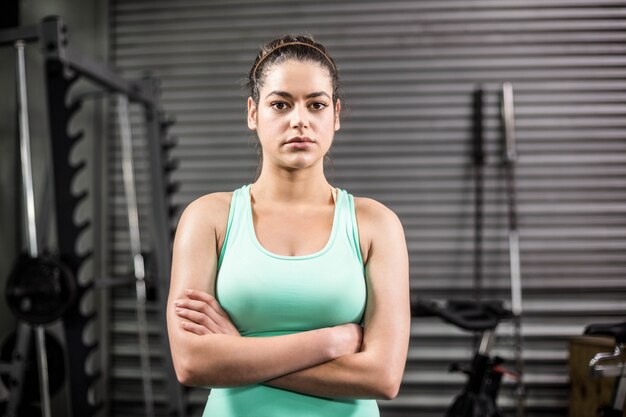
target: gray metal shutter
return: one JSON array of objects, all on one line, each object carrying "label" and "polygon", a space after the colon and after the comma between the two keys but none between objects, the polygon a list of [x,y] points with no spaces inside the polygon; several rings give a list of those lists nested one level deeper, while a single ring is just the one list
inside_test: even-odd
[{"label": "gray metal shutter", "polygon": [[[164,106],[179,120],[174,129],[181,142],[174,152],[182,163],[175,176],[183,185],[175,200],[183,206],[202,194],[234,189],[252,180],[256,166],[254,139],[246,127],[244,80],[260,43],[287,32],[308,32],[328,47],[338,63],[344,87],[345,111],[341,131],[336,135],[329,180],[357,196],[373,197],[392,208],[403,221],[410,253],[412,290],[425,298],[471,298],[472,275],[473,209],[470,151],[472,90],[479,82],[486,90],[487,166],[485,172],[484,282],[488,296],[509,299],[506,199],[500,159],[498,92],[501,81],[511,81],[514,87],[519,158],[518,194],[525,318],[523,322],[529,416],[562,416],[567,406],[567,339],[580,333],[587,323],[622,319],[626,313],[626,53],[626,0],[329,1],[309,2],[275,1],[205,1],[151,2],[128,0],[113,3],[111,25],[114,64],[131,77],[151,68],[162,80]],[[465,378],[445,372],[451,361],[466,361],[471,355],[471,336],[434,319],[414,319],[412,326],[412,341],[402,390],[397,400],[380,403],[383,416],[441,416]],[[113,303],[111,400],[115,411],[142,404],[137,357],[129,341],[133,330],[132,299],[119,294]],[[126,257],[121,200],[114,195],[113,259]],[[512,327],[502,324],[497,352],[511,358],[508,336]],[[199,416],[208,391],[195,388],[190,397]],[[507,410],[514,405],[509,384],[503,388],[501,404]],[[120,175],[114,174],[111,189],[121,194]],[[124,262],[114,263],[123,274]]]}]

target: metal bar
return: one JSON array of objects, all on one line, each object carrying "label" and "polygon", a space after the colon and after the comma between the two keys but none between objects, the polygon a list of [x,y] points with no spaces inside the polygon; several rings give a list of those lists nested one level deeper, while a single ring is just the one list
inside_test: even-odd
[{"label": "metal bar", "polygon": [[483,189],[484,147],[483,114],[483,89],[480,87],[473,92],[473,158],[474,186],[474,288],[474,297],[477,302],[482,299],[483,275],[483,265],[482,261],[483,255]]},{"label": "metal bar", "polygon": [[31,160],[30,137],[28,111],[26,79],[25,67],[24,48],[25,43],[21,40],[14,43],[17,53],[17,75],[18,103],[20,150],[21,167],[22,177],[22,189],[26,212],[27,247],[30,257],[37,257],[38,253],[37,239],[36,220],[34,196],[32,172]]},{"label": "metal bar", "polygon": [[112,92],[121,93],[128,97],[133,101],[138,101],[146,105],[150,105],[150,98],[145,96],[139,83],[127,80],[116,74],[114,70],[107,65],[99,63],[80,53],[67,47],[68,40],[66,36],[67,30],[61,19],[57,16],[45,17],[40,25],[40,46],[45,58],[59,61],[69,69],[76,72],[102,87]]},{"label": "metal bar", "polygon": [[622,411],[626,401],[626,367],[622,363],[621,371],[620,375],[615,382],[617,385],[614,390],[614,397],[612,400],[612,405],[614,409]]},{"label": "metal bar", "polygon": [[[29,124],[24,50],[25,42],[19,39],[15,44],[17,55],[17,67],[18,101],[20,148],[22,171],[22,186],[27,215],[27,244],[29,255],[35,259],[39,254],[37,236],[37,227],[34,196],[31,157]],[[47,359],[44,328],[41,324],[34,327],[37,354],[38,372],[40,385],[41,409],[43,417],[51,417],[51,401],[50,401]]]},{"label": "metal bar", "polygon": [[115,73],[113,69],[101,63],[96,62],[76,51],[68,48],[65,52],[65,58],[61,60],[71,69],[78,72],[93,82],[109,90],[126,95],[130,100],[140,102],[145,105],[151,105],[150,98],[145,95],[137,82],[126,80]]},{"label": "metal bar", "polygon": [[[80,133],[70,135],[70,121],[80,106],[76,102],[69,107],[68,92],[77,81],[77,77],[67,73],[60,61],[47,58],[44,63],[45,67],[48,117],[54,176],[55,227],[57,231],[57,244],[60,257],[77,278],[80,274],[81,269],[91,256],[90,252],[78,253],[79,238],[92,221],[85,221],[78,224],[75,216],[79,206],[89,194],[88,189],[76,195],[73,191],[74,181],[80,171],[79,167],[71,163],[71,154],[76,144],[80,142],[82,137]],[[83,300],[89,296],[94,286],[93,281],[78,283],[76,300],[69,306],[63,316],[63,327],[65,332],[66,348],[68,357],[67,366],[69,373],[69,398],[72,416],[91,417],[98,415],[101,404],[100,399],[94,396],[95,383],[99,378],[99,374],[86,371],[98,347],[98,342],[89,343],[84,339],[85,332],[98,318],[98,310],[85,311]]]},{"label": "metal bar", "polygon": [[[109,191],[107,170],[109,129],[108,124],[108,100],[94,100],[97,128],[99,137],[93,143],[93,189],[100,191],[93,194],[93,212],[94,224],[93,239],[94,245],[97,249],[94,253],[94,270],[99,278],[106,275],[108,266],[110,262],[109,257],[108,231],[109,223],[108,199]],[[101,279],[95,279],[95,288],[98,289],[100,305],[99,314],[100,329],[99,336],[101,351],[112,352],[111,323],[111,297],[109,289],[100,287]],[[111,375],[111,355],[104,354],[100,356],[100,367],[102,371],[101,384],[105,387],[109,386]],[[111,414],[110,408],[111,400],[110,390],[105,390],[103,397],[103,411],[101,415],[107,416]],[[83,100],[89,97],[105,97],[99,92],[83,96]]]},{"label": "metal bar", "polygon": [[515,165],[517,157],[515,131],[513,97],[513,91],[511,83],[504,83],[502,87],[502,109],[504,125],[505,151],[505,157],[507,172],[507,190],[509,205],[509,238],[510,260],[512,311],[515,316],[522,315],[521,272],[519,250],[519,239],[517,223],[515,192]]},{"label": "metal bar", "polygon": [[[151,228],[153,239],[153,248],[156,266],[156,281],[158,298],[157,300],[161,316],[165,315],[167,304],[167,297],[169,286],[169,277],[171,269],[171,254],[172,246],[167,203],[168,199],[165,193],[163,151],[162,147],[163,139],[163,131],[159,111],[159,104],[158,87],[154,78],[145,78],[143,82],[143,88],[147,95],[152,98],[153,107],[145,106],[145,117],[146,131],[150,161],[151,198],[153,206],[151,212]],[[166,321],[161,319],[159,326],[161,345],[164,351],[163,362],[166,375],[167,389],[170,400],[168,406],[170,415],[181,417],[187,416],[186,403],[182,387],[176,377],[171,356]]]},{"label": "metal bar", "polygon": [[35,335],[35,339],[37,355],[37,362],[39,373],[40,388],[42,404],[42,417],[51,417],[51,402],[49,392],[48,367],[44,325],[38,325],[34,327]]},{"label": "metal bar", "polygon": [[621,353],[621,347],[618,343],[614,349],[614,353],[604,352],[598,353],[590,360],[589,365],[592,374],[598,369],[598,365],[602,362],[608,360],[616,359],[620,357]]},{"label": "metal bar", "polygon": [[495,330],[486,330],[483,332],[478,351],[478,355],[489,356],[491,350],[495,339]]},{"label": "metal bar", "polygon": [[136,196],[133,161],[131,131],[128,98],[122,94],[118,94],[117,99],[118,121],[119,119],[122,154],[122,166],[130,235],[130,243],[136,281],[137,313],[137,318],[144,396],[144,400],[146,411],[146,416],[150,417],[154,416],[154,406],[151,375],[146,305],[145,267],[143,257],[141,253],[138,212]]},{"label": "metal bar", "polygon": [[32,342],[32,330],[30,326],[24,322],[18,322],[16,332],[16,340],[11,359],[11,369],[9,373],[10,379],[12,381],[11,392],[5,413],[5,417],[16,417],[18,408],[21,400],[25,375],[25,370],[26,366],[25,362]]},{"label": "metal bar", "polygon": [[506,178],[508,214],[511,296],[514,329],[513,338],[516,367],[519,375],[516,384],[516,394],[517,398],[516,417],[523,417],[525,413],[525,396],[523,350],[523,339],[521,326],[522,308],[522,294],[519,237],[517,221],[515,166],[517,158],[513,98],[513,88],[511,83],[505,82],[502,86],[501,109],[504,133],[504,165]]},{"label": "metal bar", "polygon": [[16,41],[29,42],[33,42],[38,40],[40,36],[39,31],[39,25],[34,25],[30,26],[26,26],[15,28],[6,29],[0,30],[0,46],[13,45]]}]

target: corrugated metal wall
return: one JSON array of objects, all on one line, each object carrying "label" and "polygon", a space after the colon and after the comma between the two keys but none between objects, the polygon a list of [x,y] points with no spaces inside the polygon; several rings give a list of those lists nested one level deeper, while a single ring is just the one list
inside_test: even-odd
[{"label": "corrugated metal wall", "polygon": [[[179,120],[174,129],[181,142],[173,152],[182,162],[174,177],[183,184],[175,199],[183,206],[202,194],[233,189],[252,180],[256,166],[254,139],[246,127],[244,80],[260,43],[286,32],[307,32],[326,45],[338,62],[345,96],[343,125],[336,137],[329,180],[355,195],[376,198],[398,213],[404,225],[410,253],[412,290],[426,298],[470,298],[472,285],[473,205],[470,152],[472,90],[480,83],[486,90],[485,120],[487,159],[485,178],[484,284],[488,296],[509,299],[508,251],[505,189],[500,159],[499,87],[504,80],[514,83],[519,160],[518,171],[519,219],[525,318],[523,324],[530,416],[562,416],[567,406],[567,339],[580,333],[586,323],[623,319],[626,307],[626,0],[329,1],[310,2],[276,1],[125,1],[112,4],[112,55],[115,65],[129,76],[140,76],[145,69],[153,69],[162,79],[164,105]],[[470,358],[472,337],[434,319],[414,319],[407,368],[401,393],[394,402],[380,402],[383,416],[440,416],[460,387],[464,377],[446,372],[449,363]],[[142,406],[134,334],[132,293],[117,292],[113,304],[111,409],[121,415],[134,405]],[[114,274],[122,274],[128,267],[118,146],[113,144],[111,154],[112,189],[116,190],[111,219]],[[497,352],[510,358],[510,326],[503,324]],[[192,390],[190,397],[199,414],[208,391]],[[508,410],[513,404],[510,385],[504,388],[501,404]]]}]

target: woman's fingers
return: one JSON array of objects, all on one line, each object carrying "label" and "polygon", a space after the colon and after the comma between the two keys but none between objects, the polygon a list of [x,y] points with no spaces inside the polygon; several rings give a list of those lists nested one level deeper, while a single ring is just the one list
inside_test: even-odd
[{"label": "woman's fingers", "polygon": [[211,333],[221,333],[219,330],[219,326],[205,314],[197,311],[185,308],[177,307],[175,311],[177,315],[181,317],[186,319],[195,325],[201,326],[207,329]]},{"label": "woman's fingers", "polygon": [[[186,318],[198,325],[206,327],[210,333],[214,333],[227,334],[235,336],[239,336],[239,331],[232,322],[227,314],[221,307],[215,298],[201,291],[194,290],[189,294],[193,297],[176,300],[175,304],[177,309],[177,314]],[[178,309],[185,314],[185,316],[179,313]]]},{"label": "woman's fingers", "polygon": [[190,322],[186,321],[182,321],[181,323],[181,327],[185,330],[198,335],[202,335],[211,334],[211,333],[206,327]]},{"label": "woman's fingers", "polygon": [[184,308],[198,312],[204,315],[213,321],[219,323],[221,323],[228,319],[217,312],[216,312],[214,308],[205,302],[191,299],[180,299],[182,300],[177,300],[176,305],[179,308]]},{"label": "woman's fingers", "polygon": [[191,299],[203,302],[207,304],[215,310],[219,314],[225,317],[228,317],[228,315],[222,308],[217,300],[211,295],[203,291],[191,289],[187,289],[184,294]]}]

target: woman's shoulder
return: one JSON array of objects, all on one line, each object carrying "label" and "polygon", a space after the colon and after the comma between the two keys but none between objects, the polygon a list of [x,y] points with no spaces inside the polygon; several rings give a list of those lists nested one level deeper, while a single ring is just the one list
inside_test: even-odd
[{"label": "woman's shoulder", "polygon": [[361,244],[364,249],[366,254],[369,254],[372,244],[378,242],[382,244],[389,240],[394,240],[399,237],[404,235],[403,227],[399,218],[395,212],[382,203],[374,199],[365,197],[354,197],[354,203]]},{"label": "woman's shoulder", "polygon": [[202,211],[208,208],[210,209],[219,210],[224,208],[228,209],[231,200],[233,195],[233,191],[229,191],[227,192],[218,192],[208,193],[198,197],[190,202],[186,209],[195,210],[200,210]]},{"label": "woman's shoulder", "polygon": [[355,195],[354,200],[355,209],[358,219],[366,222],[374,226],[378,226],[386,224],[390,222],[398,222],[399,219],[395,212],[382,203],[374,199],[366,197],[356,197]]},{"label": "woman's shoulder", "polygon": [[219,227],[223,222],[222,220],[227,219],[231,200],[233,195],[232,191],[227,192],[215,192],[206,194],[196,198],[189,203],[184,210],[181,216],[181,221],[190,221],[195,224],[201,223],[208,226]]}]

